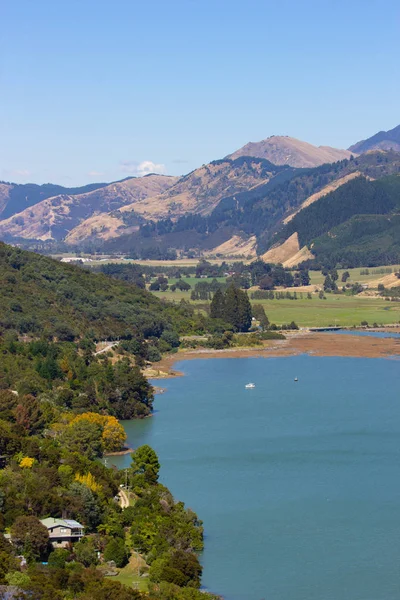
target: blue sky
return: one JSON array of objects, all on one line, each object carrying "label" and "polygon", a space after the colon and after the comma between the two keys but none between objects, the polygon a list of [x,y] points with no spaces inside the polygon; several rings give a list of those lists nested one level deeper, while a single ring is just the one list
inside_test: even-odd
[{"label": "blue sky", "polygon": [[392,128],[400,123],[399,99],[400,7],[398,0],[247,0],[150,0],[146,2],[135,0],[3,0],[0,45],[0,179],[18,182],[55,182],[70,186],[95,181],[109,181],[153,170],[174,174],[183,174],[211,160],[223,157],[249,141],[257,141],[274,134],[289,135],[317,144],[345,147],[380,130]]}]

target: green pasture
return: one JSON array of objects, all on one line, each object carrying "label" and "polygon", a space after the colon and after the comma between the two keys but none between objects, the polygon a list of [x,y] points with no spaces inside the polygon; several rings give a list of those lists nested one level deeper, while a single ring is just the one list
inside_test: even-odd
[{"label": "green pasture", "polygon": [[[370,324],[390,324],[400,322],[400,303],[387,301],[381,298],[338,295],[326,293],[326,300],[320,299],[317,294],[313,294],[310,301],[303,292],[303,297],[296,300],[251,300],[252,304],[262,304],[270,322],[280,325],[284,323],[289,323],[293,320],[300,326],[304,327],[338,325],[345,326],[360,325],[361,321],[366,321]],[[178,303],[182,298],[190,302],[190,292],[177,292],[153,292],[156,296]],[[191,302],[195,305],[205,305],[204,301]]]},{"label": "green pasture", "polygon": [[270,321],[277,324],[288,323],[293,320],[300,326],[322,326],[337,325],[346,326],[359,325],[363,320],[372,325],[375,321],[378,324],[388,324],[400,322],[400,303],[390,302],[380,298],[363,297],[326,294],[326,301],[313,294],[311,301],[305,298],[296,300],[270,300],[252,301],[252,303],[262,304]]},{"label": "green pasture", "polygon": [[[380,279],[386,275],[391,273],[378,273],[379,270],[391,269],[393,273],[398,271],[400,268],[398,265],[390,265],[392,266],[370,267],[371,268],[364,267],[349,269],[339,269],[338,272],[339,277],[338,282],[340,288],[342,274],[346,271],[349,271],[350,277],[347,281],[347,283],[353,283],[357,282],[361,283],[365,283]],[[311,281],[309,282],[314,285],[322,285],[325,278],[320,271],[309,271]],[[361,271],[365,271],[367,268],[370,274],[361,274]]]},{"label": "green pasture", "polygon": [[190,285],[194,290],[195,285],[200,282],[204,282],[211,283],[215,279],[221,283],[225,283],[226,277],[205,278],[187,277],[182,276],[181,279],[164,276],[168,278],[168,285],[172,285],[177,283],[179,281],[184,281]]}]

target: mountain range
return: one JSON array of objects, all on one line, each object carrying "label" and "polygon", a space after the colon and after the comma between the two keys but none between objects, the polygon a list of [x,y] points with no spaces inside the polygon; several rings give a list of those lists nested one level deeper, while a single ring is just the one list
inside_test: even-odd
[{"label": "mountain range", "polygon": [[321,146],[317,147],[303,141],[287,136],[272,136],[259,142],[250,142],[227,157],[233,159],[243,156],[252,156],[266,159],[277,165],[287,165],[300,168],[315,167],[326,163],[330,163],[345,159],[349,159],[353,153],[348,150],[341,150],[326,146]]},{"label": "mountain range", "polygon": [[[194,251],[206,254],[264,256],[265,260],[282,262],[288,266],[317,257],[321,244],[314,241],[321,235],[329,235],[329,230],[306,234],[305,215],[312,219],[317,207],[323,206],[328,213],[338,197],[354,209],[349,219],[364,213],[355,199],[368,188],[361,187],[361,179],[370,190],[371,181],[399,175],[400,169],[400,126],[386,132],[381,132],[344,150],[322,146],[318,147],[287,136],[273,136],[257,143],[249,143],[226,157],[203,166],[182,177],[172,177],[154,174],[110,183],[94,184],[80,188],[66,188],[50,184],[42,186],[0,183],[0,239],[29,247],[74,248],[128,253],[138,257],[162,257],[167,250]],[[390,202],[390,213],[396,214],[397,205]],[[396,195],[398,188],[392,185],[389,193]],[[345,223],[333,221],[329,226],[336,227]],[[329,259],[325,251],[324,261]]]},{"label": "mountain range", "polygon": [[349,151],[359,154],[374,150],[389,150],[400,151],[400,125],[388,131],[381,131],[367,139],[359,142],[350,147]]}]

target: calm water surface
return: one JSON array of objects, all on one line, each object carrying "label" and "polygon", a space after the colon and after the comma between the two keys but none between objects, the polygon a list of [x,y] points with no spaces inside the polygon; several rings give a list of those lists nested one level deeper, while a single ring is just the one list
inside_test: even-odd
[{"label": "calm water surface", "polygon": [[380,331],[358,330],[339,330],[335,331],[330,331],[329,334],[343,334],[361,336],[368,336],[382,338],[400,338],[400,333],[388,331]]},{"label": "calm water surface", "polygon": [[[149,443],[159,455],[162,466],[161,478],[177,497],[196,510],[205,523],[206,547],[202,557],[204,568],[203,582],[206,587],[230,600],[398,600],[400,595],[400,364],[397,360],[300,357],[286,358],[257,358],[194,360],[176,364],[186,377],[160,382],[168,391],[156,398],[154,417],[145,421],[125,423],[130,445]],[[119,457],[114,461],[120,467],[129,464],[129,457]],[[243,388],[248,381],[257,383],[254,391]]]}]

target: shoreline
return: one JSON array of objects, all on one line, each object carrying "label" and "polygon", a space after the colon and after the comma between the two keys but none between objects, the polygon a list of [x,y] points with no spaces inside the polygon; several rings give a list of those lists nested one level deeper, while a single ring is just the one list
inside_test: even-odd
[{"label": "shoreline", "polygon": [[131,448],[125,448],[121,450],[113,452],[107,452],[103,453],[104,458],[105,457],[110,456],[121,456],[129,454],[135,451]]},{"label": "shoreline", "polygon": [[244,347],[219,350],[205,349],[185,350],[163,357],[162,360],[145,370],[144,374],[151,379],[165,379],[183,376],[183,373],[178,371],[173,368],[176,363],[185,360],[219,358],[272,358],[293,356],[304,354],[315,356],[365,358],[393,358],[400,357],[400,339],[392,338],[381,338],[370,336],[353,336],[337,333],[333,334],[325,333],[311,333],[307,331],[288,334],[286,340],[273,340],[265,342],[262,346],[248,348]]}]

